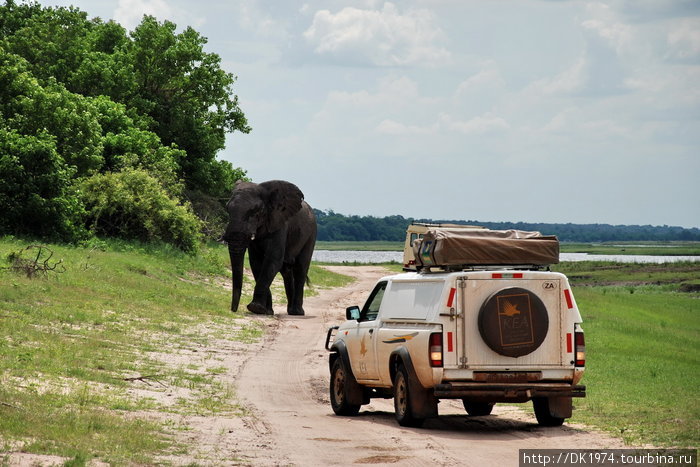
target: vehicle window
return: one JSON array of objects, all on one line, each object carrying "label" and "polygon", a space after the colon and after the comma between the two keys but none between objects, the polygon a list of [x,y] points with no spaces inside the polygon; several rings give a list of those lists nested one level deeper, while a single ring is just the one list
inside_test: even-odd
[{"label": "vehicle window", "polygon": [[383,297],[387,286],[387,282],[380,282],[372,292],[362,310],[360,321],[370,321],[375,320],[378,314]]}]

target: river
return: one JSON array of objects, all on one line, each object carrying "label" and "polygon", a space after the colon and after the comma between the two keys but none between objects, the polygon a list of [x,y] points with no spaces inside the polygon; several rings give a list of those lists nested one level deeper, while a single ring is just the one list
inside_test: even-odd
[{"label": "river", "polygon": [[[312,259],[314,261],[332,263],[361,263],[368,264],[394,262],[399,263],[403,262],[403,252],[399,251],[345,251],[323,250],[315,250]],[[632,263],[662,263],[683,262],[688,261],[695,262],[700,261],[700,256],[666,256],[644,255],[601,255],[582,253],[560,253],[560,262],[597,261]]]}]

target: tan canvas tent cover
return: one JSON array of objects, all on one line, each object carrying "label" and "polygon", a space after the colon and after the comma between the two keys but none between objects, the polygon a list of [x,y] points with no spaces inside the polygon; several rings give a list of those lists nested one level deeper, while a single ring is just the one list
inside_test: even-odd
[{"label": "tan canvas tent cover", "polygon": [[472,230],[442,228],[429,230],[422,238],[415,241],[413,247],[417,267],[473,265],[545,265],[559,263],[559,242],[556,236],[544,236],[538,232],[511,230],[490,230],[486,229]]}]

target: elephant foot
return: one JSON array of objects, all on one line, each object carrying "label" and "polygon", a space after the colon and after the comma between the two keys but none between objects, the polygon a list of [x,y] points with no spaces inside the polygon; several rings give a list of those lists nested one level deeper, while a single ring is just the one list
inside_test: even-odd
[{"label": "elephant foot", "polygon": [[300,307],[296,308],[288,308],[288,311],[287,311],[289,315],[296,315],[301,316],[305,315],[304,309]]},{"label": "elephant foot", "polygon": [[256,302],[251,302],[251,303],[247,305],[248,310],[253,313],[255,314],[264,315],[272,315],[275,313],[274,312],[271,308],[269,309],[260,304]]}]

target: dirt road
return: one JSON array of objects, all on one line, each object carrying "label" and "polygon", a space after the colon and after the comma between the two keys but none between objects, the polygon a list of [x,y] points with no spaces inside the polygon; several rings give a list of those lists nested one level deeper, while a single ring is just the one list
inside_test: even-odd
[{"label": "dirt road", "polygon": [[361,305],[376,279],[386,273],[381,267],[335,267],[329,268],[356,277],[358,281],[348,287],[323,292],[305,302],[306,316],[298,317],[283,315],[274,318],[278,324],[260,350],[245,362],[236,380],[237,394],[248,410],[242,425],[228,431],[228,439],[234,442],[226,448],[236,456],[229,462],[256,465],[345,465],[362,464],[415,466],[434,465],[455,466],[518,465],[518,450],[522,448],[624,448],[621,441],[570,423],[561,428],[541,428],[536,424],[534,416],[512,406],[496,406],[493,415],[486,417],[467,417],[460,401],[441,401],[439,418],[428,420],[421,429],[399,427],[394,418],[392,400],[374,400],[355,417],[339,417],[334,415],[329,405],[327,352],[323,348],[327,328],[343,320],[345,308],[350,305]]}]

